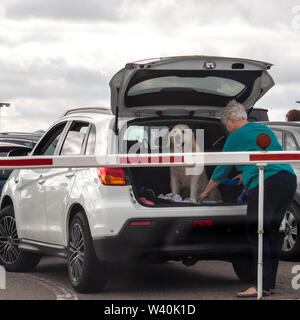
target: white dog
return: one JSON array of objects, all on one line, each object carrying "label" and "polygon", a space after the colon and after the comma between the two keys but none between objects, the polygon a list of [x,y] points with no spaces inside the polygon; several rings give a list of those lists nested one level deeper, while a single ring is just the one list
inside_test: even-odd
[{"label": "white dog", "polygon": [[[207,177],[205,167],[201,174],[191,175],[187,175],[187,167],[170,167],[170,182],[171,192],[174,194],[180,194],[184,198],[188,198],[191,200],[195,200],[200,193],[204,190],[209,181]],[[171,153],[196,152],[196,141],[194,135],[189,127],[185,125],[179,124],[174,127],[169,134],[170,144],[170,149]],[[213,200],[217,202],[221,202],[222,198],[219,190],[215,189],[210,194],[207,200]]]}]

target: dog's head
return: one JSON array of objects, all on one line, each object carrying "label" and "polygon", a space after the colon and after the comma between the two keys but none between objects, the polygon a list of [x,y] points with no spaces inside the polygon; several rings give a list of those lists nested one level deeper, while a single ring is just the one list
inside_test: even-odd
[{"label": "dog's head", "polygon": [[169,134],[170,144],[170,151],[175,153],[178,152],[178,153],[185,152],[195,152],[196,150],[196,144],[194,135],[191,128],[190,128],[186,125],[180,124],[173,127]]}]

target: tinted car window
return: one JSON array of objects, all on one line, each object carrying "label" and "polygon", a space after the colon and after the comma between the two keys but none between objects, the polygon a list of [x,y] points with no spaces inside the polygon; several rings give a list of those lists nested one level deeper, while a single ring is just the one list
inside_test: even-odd
[{"label": "tinted car window", "polygon": [[88,155],[93,155],[95,152],[96,136],[96,130],[94,126],[92,126],[90,131],[87,143],[87,145],[85,154]]},{"label": "tinted car window", "polygon": [[275,134],[281,146],[283,146],[283,132],[279,130],[273,130],[273,131]]},{"label": "tinted car window", "polygon": [[71,126],[68,132],[62,147],[61,153],[59,154],[64,155],[80,155],[82,149],[86,134],[87,134],[89,126],[89,123],[79,122],[74,122]]},{"label": "tinted car window", "polygon": [[34,152],[34,155],[54,155],[56,147],[59,141],[59,139],[61,135],[66,124],[66,122],[65,122],[56,126],[50,130],[40,142],[37,146]]},{"label": "tinted car window", "polygon": [[5,151],[0,151],[0,157],[8,156],[7,155],[7,153],[9,152]]},{"label": "tinted car window", "polygon": [[14,170],[2,170],[1,168],[0,173],[0,180],[7,180],[12,172]]},{"label": "tinted car window", "polygon": [[295,151],[297,150],[297,146],[294,139],[290,134],[286,134],[286,137],[285,150],[290,151]]}]

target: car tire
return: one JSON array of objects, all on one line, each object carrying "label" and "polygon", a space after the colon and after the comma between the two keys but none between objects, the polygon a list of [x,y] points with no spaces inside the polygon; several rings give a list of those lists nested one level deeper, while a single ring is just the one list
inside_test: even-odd
[{"label": "car tire", "polygon": [[281,249],[281,258],[284,260],[293,260],[300,257],[300,211],[298,206],[293,202],[288,209],[285,216],[285,232],[283,237],[283,241]]},{"label": "car tire", "polygon": [[33,271],[41,259],[40,255],[35,253],[25,252],[18,247],[19,241],[14,213],[14,209],[12,205],[9,205],[1,210],[0,215],[0,264],[3,265],[8,272],[28,272]]},{"label": "car tire", "polygon": [[92,240],[89,225],[85,214],[82,210],[74,216],[70,224],[68,244],[68,270],[69,278],[74,289],[80,293],[88,293],[100,291],[105,288],[107,281],[107,266],[105,262],[98,262],[95,252]]},{"label": "car tire", "polygon": [[255,280],[255,266],[254,259],[249,257],[240,257],[233,260],[232,259],[232,264],[234,271],[238,277],[242,282],[249,283],[253,283]]}]

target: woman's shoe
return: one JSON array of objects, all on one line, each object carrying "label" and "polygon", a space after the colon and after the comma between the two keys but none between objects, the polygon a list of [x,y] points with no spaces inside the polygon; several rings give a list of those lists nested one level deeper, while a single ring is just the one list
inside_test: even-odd
[{"label": "woman's shoe", "polygon": [[[256,288],[255,287],[251,287],[247,289],[238,293],[237,296],[237,297],[244,298],[253,297],[257,297],[257,295],[258,293]],[[267,296],[271,295],[271,290],[263,290],[263,296]]]}]

